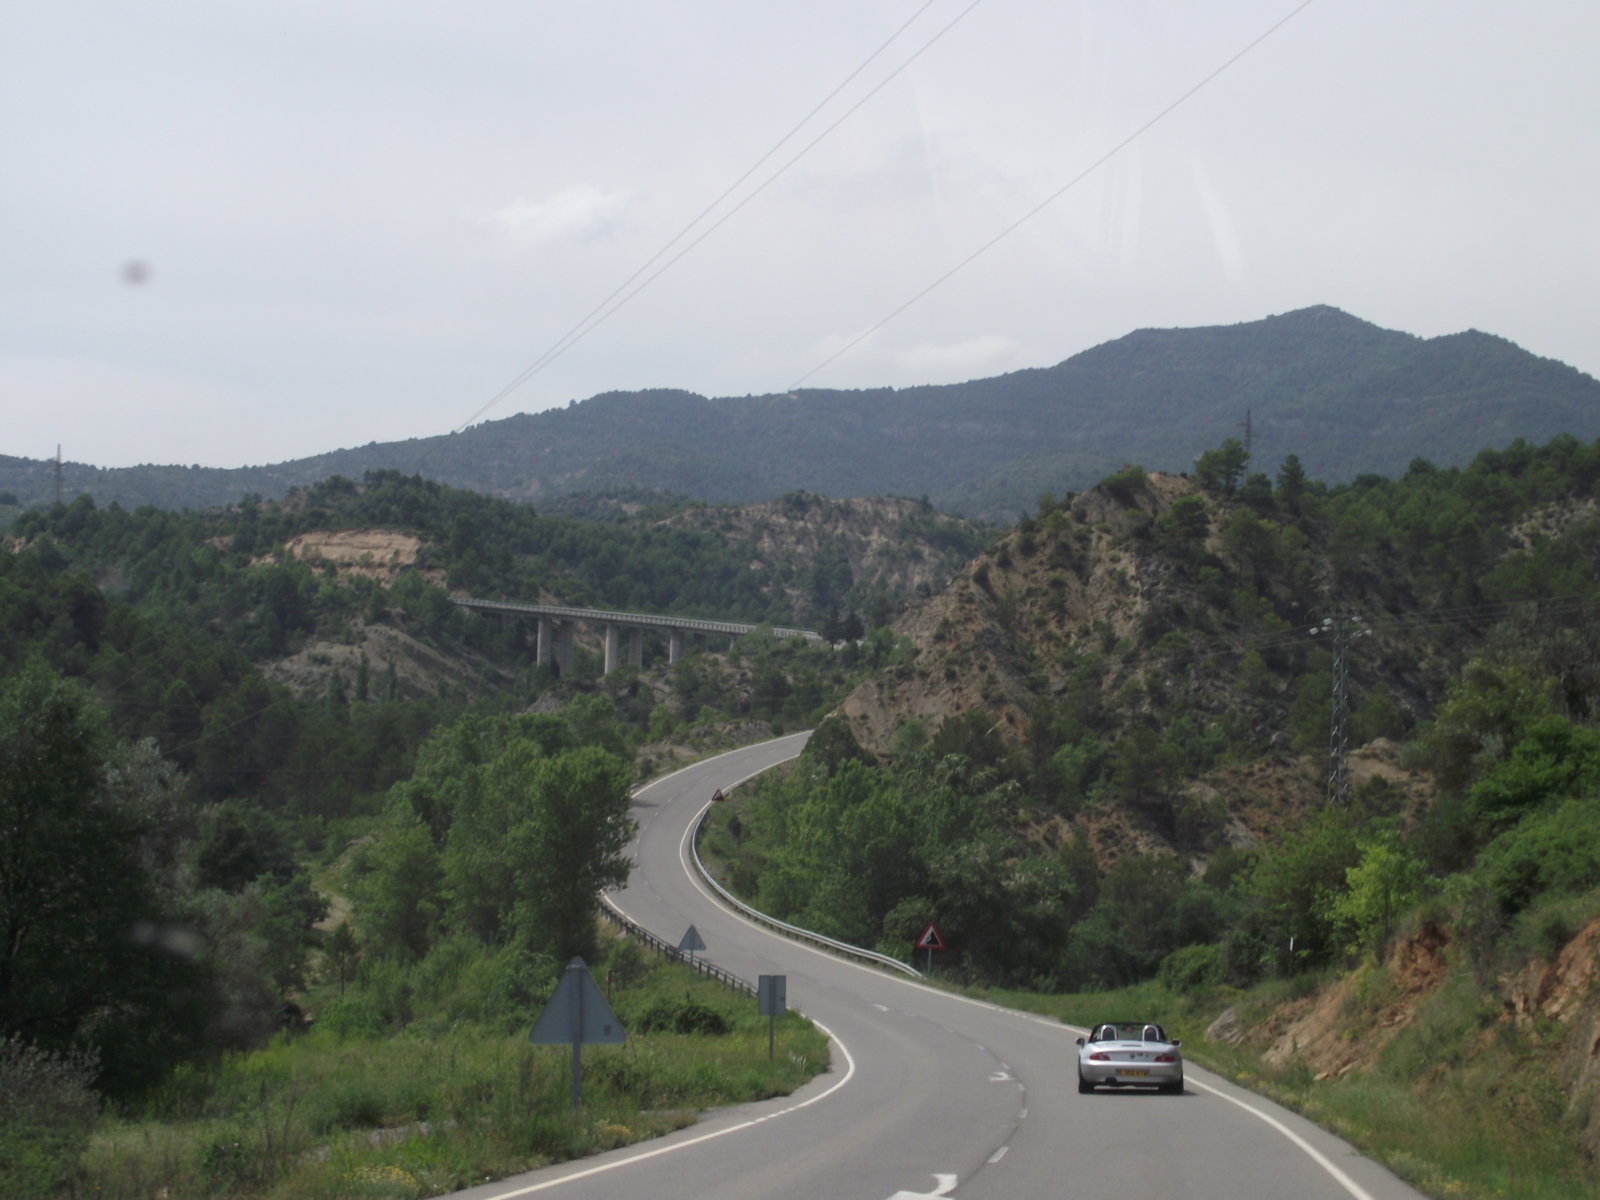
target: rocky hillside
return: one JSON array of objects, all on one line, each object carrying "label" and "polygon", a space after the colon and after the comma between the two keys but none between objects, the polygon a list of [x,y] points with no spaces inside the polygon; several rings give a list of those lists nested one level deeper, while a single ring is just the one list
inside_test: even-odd
[{"label": "rocky hillside", "polygon": [[979,551],[986,540],[982,525],[939,513],[926,501],[892,497],[833,500],[808,492],[794,492],[764,503],[739,506],[691,506],[664,521],[676,527],[714,531],[751,551],[750,569],[772,574],[781,581],[782,593],[797,613],[818,608],[816,590],[800,582],[808,576],[815,580],[819,571],[830,577],[829,585],[870,600],[882,619],[940,592]]},{"label": "rocky hillside", "polygon": [[[1505,459],[1489,454],[1462,475],[1418,465],[1401,480],[1302,495],[1291,479],[1232,484],[1130,469],[1083,494],[1045,505],[894,626],[909,652],[856,688],[837,711],[858,744],[890,770],[932,739],[1014,777],[1012,824],[1043,859],[1089,850],[1105,888],[1125,859],[1147,873],[1176,857],[1197,889],[1225,875],[1242,903],[1229,921],[1161,966],[1164,979],[1204,962],[1214,981],[1301,966],[1302,986],[1256,993],[1215,1022],[1210,1039],[1247,1046],[1269,1067],[1330,1084],[1349,1076],[1414,1072],[1421,1103],[1448,1106],[1462,1089],[1487,1089],[1478,1109],[1507,1129],[1554,1122],[1591,1165],[1600,1155],[1600,855],[1589,848],[1600,825],[1600,662],[1592,632],[1600,532],[1593,490],[1595,448],[1571,445]],[[1348,801],[1330,806],[1328,769],[1335,654],[1348,664]],[[1328,616],[1347,622],[1348,640],[1330,646]],[[1376,892],[1385,915],[1352,916]],[[1315,956],[1298,957],[1314,928],[1324,940]],[[1091,937],[1093,913],[1066,936]]]},{"label": "rocky hillside", "polygon": [[[1066,518],[1017,530],[965,566],[942,592],[908,613],[894,627],[916,647],[915,660],[868,680],[846,700],[843,710],[859,743],[881,756],[890,754],[896,732],[913,720],[933,726],[973,709],[990,713],[1007,740],[1020,741],[1034,703],[1044,695],[1060,695],[1067,687],[1076,647],[1096,647],[1102,652],[1137,641],[1144,619],[1163,594],[1165,563],[1131,543],[1129,534],[1159,518],[1177,497],[1195,494],[1195,484],[1183,476],[1153,474],[1136,491],[1120,499],[1101,487],[1075,499]],[[1105,678],[1102,690],[1112,695],[1126,679],[1141,676],[1146,653]]]}]

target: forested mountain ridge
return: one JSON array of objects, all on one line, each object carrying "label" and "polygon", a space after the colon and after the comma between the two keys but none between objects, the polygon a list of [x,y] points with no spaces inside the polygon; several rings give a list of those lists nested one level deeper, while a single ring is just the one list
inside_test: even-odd
[{"label": "forested mountain ridge", "polygon": [[[928,498],[941,509],[1009,524],[1044,491],[1082,490],[1126,462],[1166,471],[1187,471],[1195,455],[1249,423],[1248,441],[1262,462],[1297,453],[1311,476],[1338,483],[1365,473],[1399,474],[1414,456],[1460,467],[1481,449],[1569,434],[1585,439],[1600,436],[1600,381],[1486,333],[1468,332],[1427,339],[1381,328],[1321,305],[1234,326],[1136,331],[1052,366],[950,385],[856,391],[806,389],[791,394],[713,398],[667,389],[600,395],[556,409],[485,422],[458,434],[339,450],[294,462],[229,470],[200,466],[145,466],[107,470],[68,462],[63,469],[64,497],[88,491],[101,505],[193,507],[233,502],[249,492],[270,498],[335,474],[356,478],[379,468],[419,474],[462,488],[544,504],[556,496],[621,488],[657,489],[714,502],[757,503],[802,490],[835,497],[898,495]],[[0,456],[0,492],[27,506],[50,502],[54,463]]]}]

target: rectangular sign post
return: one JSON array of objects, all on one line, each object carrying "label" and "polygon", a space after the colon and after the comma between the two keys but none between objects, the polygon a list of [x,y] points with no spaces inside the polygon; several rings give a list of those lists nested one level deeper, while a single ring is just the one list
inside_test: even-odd
[{"label": "rectangular sign post", "polygon": [[758,980],[758,1014],[769,1016],[769,1061],[773,1060],[775,1053],[775,1020],[786,1011],[786,975],[759,975]]},{"label": "rectangular sign post", "polygon": [[942,934],[934,922],[929,922],[925,929],[916,942],[915,947],[927,951],[927,973],[932,974],[932,955],[934,950],[942,950],[946,947]]},{"label": "rectangular sign post", "polygon": [[571,1070],[571,1093],[574,1110],[581,1107],[581,1048],[583,1044],[622,1044],[626,1033],[581,958],[575,956],[567,965],[554,993],[529,1034],[529,1041],[536,1044],[570,1044],[572,1057]]}]

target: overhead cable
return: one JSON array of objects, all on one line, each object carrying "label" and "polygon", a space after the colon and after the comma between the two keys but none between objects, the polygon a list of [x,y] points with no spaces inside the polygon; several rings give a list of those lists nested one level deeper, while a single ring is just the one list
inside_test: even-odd
[{"label": "overhead cable", "polygon": [[1102,167],[1312,4],[1315,0],[1303,0],[1298,6],[1276,22],[1068,181],[884,317],[860,333],[793,382],[789,390],[794,390],[888,324],[990,250]]}]

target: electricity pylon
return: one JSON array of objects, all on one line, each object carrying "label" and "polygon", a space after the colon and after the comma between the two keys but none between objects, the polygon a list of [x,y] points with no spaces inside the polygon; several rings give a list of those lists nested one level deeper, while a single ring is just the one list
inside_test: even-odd
[{"label": "electricity pylon", "polygon": [[1350,611],[1325,617],[1309,629],[1310,635],[1328,638],[1333,646],[1332,694],[1333,701],[1328,754],[1327,799],[1328,805],[1343,805],[1349,803],[1350,795],[1347,767],[1348,668],[1347,659],[1350,643],[1357,638],[1370,635],[1371,629],[1362,618]]}]

